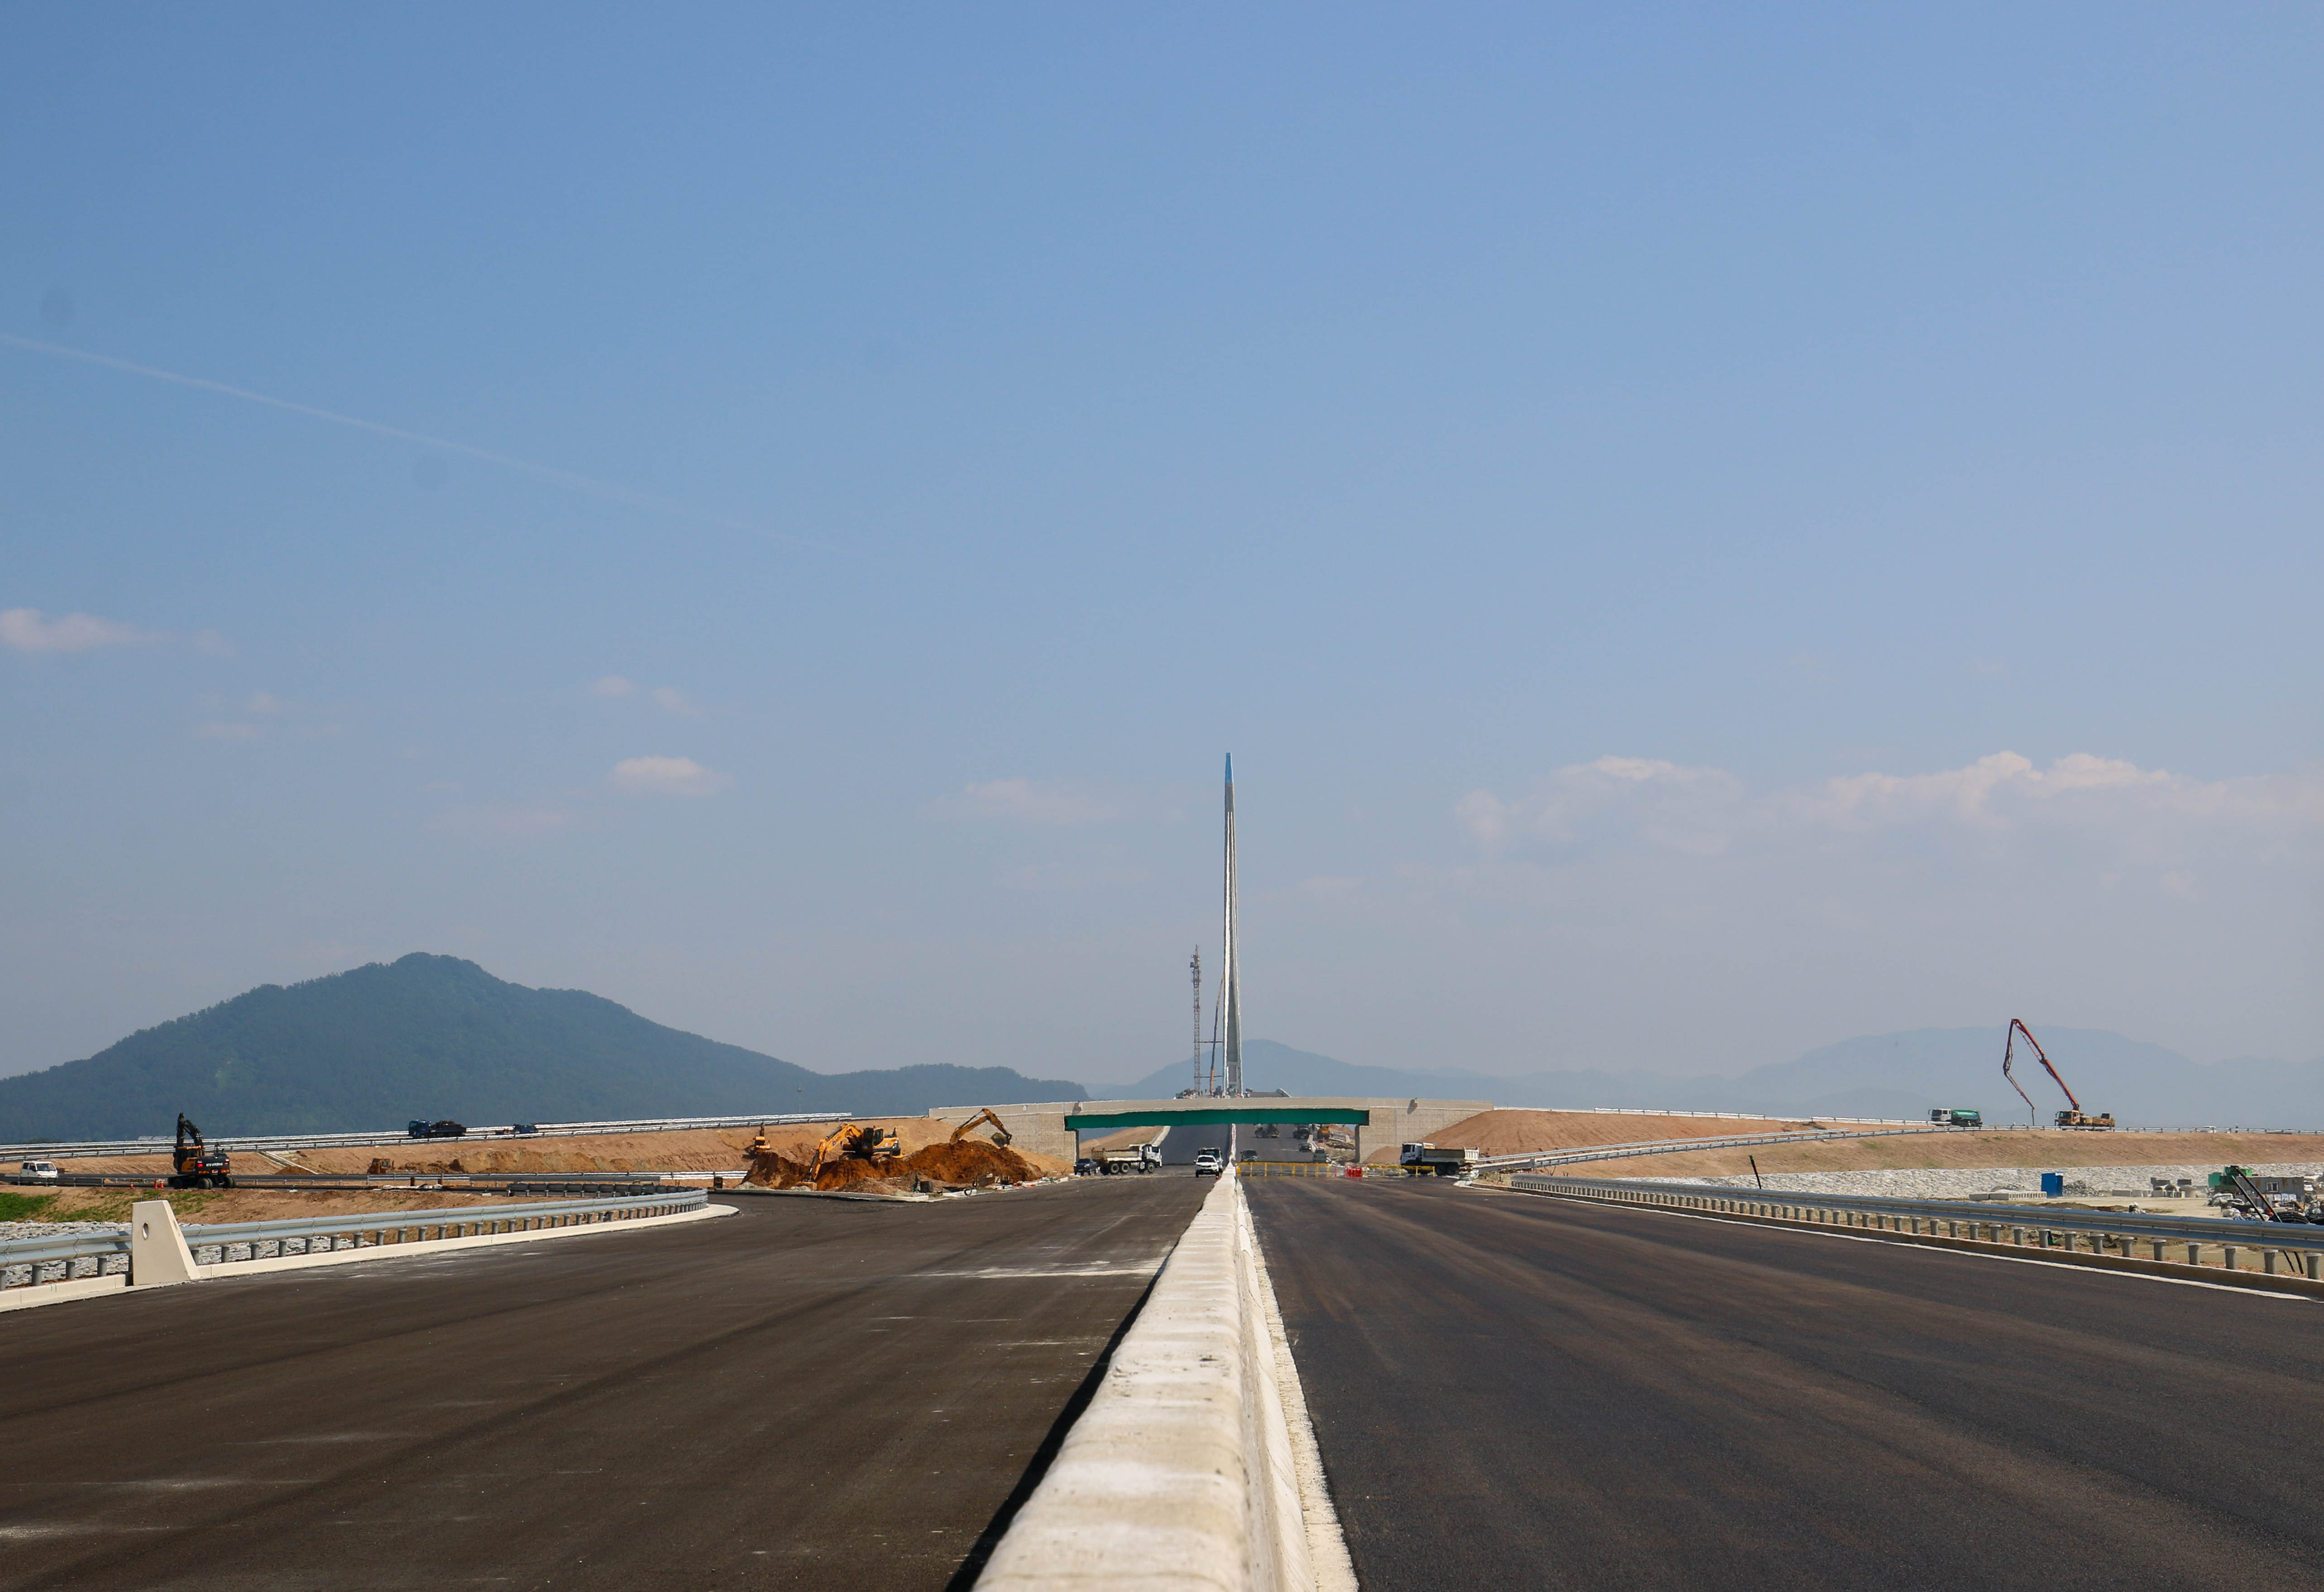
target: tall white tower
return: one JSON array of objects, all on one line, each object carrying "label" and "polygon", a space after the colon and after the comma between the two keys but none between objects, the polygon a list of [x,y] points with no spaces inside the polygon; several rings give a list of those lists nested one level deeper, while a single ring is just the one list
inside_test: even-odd
[{"label": "tall white tower", "polygon": [[1224,819],[1224,920],[1221,999],[1224,1016],[1224,1087],[1227,1097],[1240,1097],[1244,1091],[1240,1043],[1240,1017],[1237,900],[1235,808],[1231,753],[1225,762]]}]

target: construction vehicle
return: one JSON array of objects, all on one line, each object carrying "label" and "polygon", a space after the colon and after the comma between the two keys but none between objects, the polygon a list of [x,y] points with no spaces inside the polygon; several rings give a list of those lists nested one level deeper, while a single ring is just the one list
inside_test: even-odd
[{"label": "construction vehicle", "polygon": [[1157,1144],[1150,1142],[1104,1152],[1099,1159],[1102,1174],[1149,1173],[1161,1165],[1161,1153]]},{"label": "construction vehicle", "polygon": [[1940,1108],[1930,1110],[1929,1120],[1932,1124],[1945,1126],[1976,1127],[1982,1127],[1981,1111],[1975,1109]]},{"label": "construction vehicle", "polygon": [[1425,1174],[1457,1177],[1467,1174],[1482,1155],[1482,1150],[1471,1147],[1442,1147],[1425,1142],[1401,1145],[1399,1164]]},{"label": "construction vehicle", "polygon": [[225,1152],[208,1148],[198,1127],[181,1112],[178,1117],[170,1186],[176,1189],[231,1188],[230,1159]]},{"label": "construction vehicle", "polygon": [[808,1181],[816,1179],[824,1166],[843,1159],[859,1159],[876,1163],[896,1157],[900,1152],[900,1136],[892,1130],[850,1122],[841,1125],[816,1145],[805,1168]]},{"label": "construction vehicle", "polygon": [[2207,1179],[2213,1192],[2212,1203],[2226,1206],[2246,1219],[2290,1223],[2324,1223],[2324,1207],[2315,1203],[2315,1181],[2303,1176],[2258,1175],[2246,1167],[2231,1164]]},{"label": "construction vehicle", "polygon": [[2084,1112],[2079,1100],[2022,1020],[2013,1017],[2006,1033],[2005,1054],[2002,1066],[2004,1077],[2026,1102],[2031,1112],[2039,1110],[2011,1072],[2015,1038],[2022,1034],[2042,1065],[2068,1098],[2070,1109],[2054,1113],[2054,1127],[2061,1128],[2112,1130],[2116,1125],[2111,1113],[2093,1115]]},{"label": "construction vehicle", "polygon": [[971,1131],[982,1123],[990,1123],[993,1129],[991,1142],[998,1146],[1005,1146],[1012,1143],[1012,1136],[994,1112],[988,1107],[954,1128],[948,1142],[957,1144]]}]

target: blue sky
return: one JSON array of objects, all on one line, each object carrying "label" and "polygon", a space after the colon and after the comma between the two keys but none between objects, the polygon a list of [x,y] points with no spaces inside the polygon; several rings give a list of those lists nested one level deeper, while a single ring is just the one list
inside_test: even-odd
[{"label": "blue sky", "polygon": [[[49,1065],[239,989],[426,948],[828,1070],[949,1060],[1102,1081],[1183,1052],[1188,950],[1216,947],[1214,770],[1239,759],[1249,1031],[1380,1065],[1735,1071],[1859,1032],[2007,1020],[2113,1028],[2202,1057],[2319,1054],[2319,459],[2324,19],[2309,7],[2042,7],[977,8],[11,8],[0,30],[0,1072]],[[327,411],[381,431],[72,356],[75,350]]]}]

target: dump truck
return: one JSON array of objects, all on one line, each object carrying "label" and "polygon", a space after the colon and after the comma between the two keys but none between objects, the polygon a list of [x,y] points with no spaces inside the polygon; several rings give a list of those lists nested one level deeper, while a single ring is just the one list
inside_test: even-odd
[{"label": "dump truck", "polygon": [[1460,1176],[1467,1174],[1482,1157],[1483,1151],[1473,1147],[1441,1146],[1424,1142],[1400,1146],[1399,1164],[1425,1173],[1443,1176]]},{"label": "dump truck", "polygon": [[1158,1145],[1150,1142],[1104,1152],[1099,1158],[1102,1172],[1107,1175],[1151,1173],[1161,1165],[1161,1155]]}]

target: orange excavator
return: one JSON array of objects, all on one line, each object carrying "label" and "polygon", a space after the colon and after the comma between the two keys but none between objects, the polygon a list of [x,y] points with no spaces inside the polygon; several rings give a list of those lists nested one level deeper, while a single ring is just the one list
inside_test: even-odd
[{"label": "orange excavator", "polygon": [[178,1118],[170,1186],[177,1189],[232,1188],[230,1157],[224,1151],[208,1147],[199,1128],[181,1112]]},{"label": "orange excavator", "polygon": [[2111,1113],[2090,1115],[2083,1110],[2079,1100],[2022,1020],[2013,1017],[2006,1034],[2002,1068],[2005,1078],[2027,1103],[2030,1111],[2038,1109],[2011,1072],[2015,1038],[2023,1034],[2040,1063],[2066,1095],[2070,1109],[2055,1112],[2054,1126],[2062,1128],[2112,1130],[2116,1125]]},{"label": "orange excavator", "polygon": [[1012,1143],[1012,1136],[994,1112],[988,1107],[954,1128],[948,1142],[957,1144],[970,1132],[981,1124],[989,1123],[993,1129],[991,1143],[1003,1147]]}]

